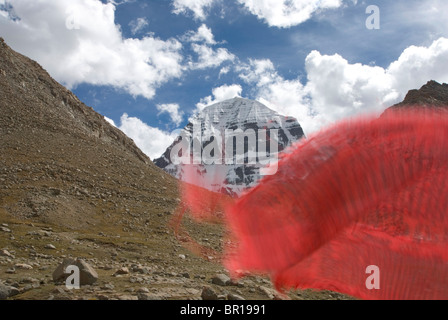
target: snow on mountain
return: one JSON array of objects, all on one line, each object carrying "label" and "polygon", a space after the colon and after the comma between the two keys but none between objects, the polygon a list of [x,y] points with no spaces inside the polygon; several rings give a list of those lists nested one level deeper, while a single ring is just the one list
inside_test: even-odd
[{"label": "snow on mountain", "polygon": [[234,98],[208,107],[192,118],[181,134],[159,159],[154,160],[155,164],[180,180],[198,185],[213,191],[234,195],[239,195],[245,190],[254,186],[266,173],[262,171],[269,163],[275,163],[279,153],[304,136],[304,132],[295,118],[282,116],[259,102],[241,98]]}]

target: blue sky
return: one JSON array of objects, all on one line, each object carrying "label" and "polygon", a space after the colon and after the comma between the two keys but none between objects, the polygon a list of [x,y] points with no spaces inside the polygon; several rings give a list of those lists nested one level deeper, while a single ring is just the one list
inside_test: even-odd
[{"label": "blue sky", "polygon": [[[443,0],[358,1],[354,0],[139,0],[118,1],[103,0],[0,0],[0,34],[12,48],[36,60],[57,80],[68,87],[85,103],[111,120],[134,140],[152,158],[160,155],[173,139],[172,131],[186,125],[190,116],[212,103],[236,96],[259,100],[280,113],[296,117],[308,135],[337,120],[365,113],[380,113],[387,107],[401,100],[409,89],[419,88],[430,79],[448,83],[448,3]],[[380,30],[369,30],[366,26],[366,9],[370,4],[379,7]]]}]

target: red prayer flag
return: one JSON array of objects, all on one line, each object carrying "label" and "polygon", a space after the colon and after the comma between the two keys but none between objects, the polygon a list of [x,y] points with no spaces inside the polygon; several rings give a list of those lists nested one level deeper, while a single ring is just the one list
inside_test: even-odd
[{"label": "red prayer flag", "polygon": [[[319,289],[332,290],[363,299],[448,299],[448,117],[446,113],[430,111],[408,111],[404,112],[391,112],[379,119],[366,118],[342,122],[300,142],[282,156],[277,173],[264,179],[240,198],[231,202],[224,196],[211,199],[205,190],[186,185],[183,201],[194,216],[200,218],[204,211],[198,204],[199,198],[208,199],[206,206],[213,211],[220,207],[225,213],[224,219],[235,243],[226,249],[224,264],[235,275],[242,271],[270,274],[277,288]],[[369,283],[372,269],[379,273],[374,289]]]}]

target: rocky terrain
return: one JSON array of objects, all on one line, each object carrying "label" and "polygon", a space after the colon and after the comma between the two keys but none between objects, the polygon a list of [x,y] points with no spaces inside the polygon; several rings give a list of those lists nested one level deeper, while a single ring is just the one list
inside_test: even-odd
[{"label": "rocky terrain", "polygon": [[402,102],[395,105],[386,110],[386,113],[392,111],[402,110],[406,110],[410,108],[429,108],[438,110],[443,109],[448,109],[448,84],[441,84],[433,80],[431,80],[419,89],[414,89],[409,91],[405,98]]},{"label": "rocky terrain", "polygon": [[[0,38],[0,299],[31,300],[63,299],[116,300],[231,299],[347,299],[342,295],[330,292],[294,291],[283,297],[276,293],[267,277],[247,277],[238,282],[230,281],[217,256],[196,256],[186,249],[169,225],[179,202],[178,183],[174,178],[157,167],[120,131],[106,122],[103,117],[85,105],[69,91],[55,81],[35,62],[15,52]],[[223,241],[223,226],[210,224],[198,225],[186,218],[182,220],[185,228],[198,243],[219,252]],[[81,267],[81,290],[69,290],[64,284],[61,264],[66,258]]]}]

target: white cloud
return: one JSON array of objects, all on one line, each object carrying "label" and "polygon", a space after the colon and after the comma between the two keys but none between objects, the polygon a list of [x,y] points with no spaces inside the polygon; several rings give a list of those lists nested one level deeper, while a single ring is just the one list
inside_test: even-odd
[{"label": "white cloud", "polygon": [[104,119],[110,124],[115,127],[117,127],[114,121],[114,120],[111,119],[105,116],[104,115]]},{"label": "white cloud", "polygon": [[397,60],[386,69],[379,67],[360,64],[351,64],[345,59],[339,55],[323,55],[316,51],[311,52],[307,57],[305,62],[308,81],[304,86],[300,79],[287,80],[280,76],[270,60],[251,60],[248,65],[239,67],[240,76],[245,82],[254,86],[256,99],[282,114],[292,116],[297,118],[307,134],[314,132],[323,126],[345,118],[363,114],[380,114],[388,107],[402,100],[409,89],[418,89],[428,81],[448,82],[448,39],[441,38],[428,47],[419,47],[413,46],[406,49]]},{"label": "white cloud", "polygon": [[448,83],[448,38],[440,38],[434,41],[429,47],[424,47],[412,46],[406,49],[401,55],[398,60],[392,63],[387,70],[387,73],[391,75],[394,79],[393,86],[401,92],[404,92],[409,89],[418,87],[430,80]]},{"label": "white cloud", "polygon": [[161,104],[157,105],[157,107],[158,112],[159,110],[159,115],[164,113],[168,113],[173,123],[177,126],[179,126],[183,120],[183,113],[184,112],[180,111],[180,106],[177,104]]},{"label": "white cloud", "polygon": [[270,108],[286,116],[291,116],[297,118],[304,129],[306,133],[317,130],[318,119],[311,113],[311,105],[306,90],[299,79],[293,80],[286,80],[278,74],[273,63],[269,60],[251,60],[248,65],[239,68],[241,78],[246,82],[254,86],[256,99]]},{"label": "white cloud", "polygon": [[212,47],[218,44],[215,40],[211,29],[204,24],[202,24],[197,31],[190,31],[180,38],[185,42],[191,42],[191,49],[197,56],[197,61],[189,61],[188,65],[191,70],[198,70],[218,67],[226,61],[233,61],[237,58],[225,48],[214,48]]},{"label": "white cloud", "polygon": [[185,41],[194,42],[203,42],[210,45],[215,45],[216,43],[214,36],[211,29],[209,28],[204,24],[203,24],[198,28],[197,32],[191,31],[187,32],[186,36],[183,37]]},{"label": "white cloud", "polygon": [[121,124],[118,128],[133,140],[140,149],[153,160],[160,157],[165,152],[168,147],[176,139],[176,134],[171,134],[163,131],[157,128],[154,128],[146,124],[139,119],[134,117],[129,117],[126,113],[121,116]]},{"label": "white cloud", "polygon": [[230,72],[230,68],[231,67],[228,66],[224,67],[220,70],[219,75],[220,78],[223,75],[225,75],[229,73]]},{"label": "white cloud", "polygon": [[206,16],[206,12],[213,4],[217,0],[173,0],[173,8],[174,6],[173,12],[176,14],[186,14],[191,11],[194,15],[195,19],[205,20]]},{"label": "white cloud", "polygon": [[278,79],[279,77],[271,60],[267,59],[261,60],[255,60],[251,59],[248,65],[242,65],[237,67],[237,70],[241,72],[240,76],[246,83],[256,84],[259,88],[267,84],[274,82],[276,78]]},{"label": "white cloud", "polygon": [[391,63],[387,69],[358,64],[350,64],[339,55],[324,56],[314,50],[306,59],[306,67],[309,82],[306,87],[311,97],[314,111],[324,116],[330,121],[334,121],[354,115],[368,113],[377,114],[382,112],[388,107],[402,100],[407,92],[412,89],[418,89],[428,81],[433,80],[440,82],[448,82],[448,39],[440,38],[428,47],[411,46],[405,50],[396,61]]},{"label": "white cloud", "polygon": [[213,95],[215,99],[215,103],[230,99],[237,97],[241,97],[242,91],[242,87],[239,85],[234,85],[224,85],[216,88],[212,90]]},{"label": "white cloud", "polygon": [[342,4],[342,0],[238,0],[238,2],[244,5],[249,11],[260,19],[265,21],[270,26],[284,28],[286,28],[298,25],[310,19],[313,14],[321,10],[339,8]]},{"label": "white cloud", "polygon": [[222,48],[214,49],[206,45],[193,43],[192,45],[192,49],[198,56],[198,62],[190,62],[190,69],[204,69],[208,68],[217,67],[223,63],[227,61],[235,61],[235,56],[226,49]]},{"label": "white cloud", "polygon": [[131,31],[133,35],[134,35],[142,31],[145,27],[149,25],[149,23],[146,18],[137,18],[136,20],[132,20],[129,24],[130,28],[131,26]]},{"label": "white cloud", "polygon": [[[287,28],[298,25],[310,19],[314,13],[327,9],[334,9],[342,6],[342,0],[236,0],[241,4],[252,14],[263,20],[270,26],[283,28]],[[177,14],[185,14],[192,13],[195,19],[204,21],[207,17],[208,11],[219,0],[173,0],[173,12]],[[357,0],[349,0],[355,4]]]},{"label": "white cloud", "polygon": [[324,56],[316,51],[312,51],[306,59],[306,68],[308,75],[308,79],[307,90],[312,99],[313,110],[322,115],[331,122],[346,118],[354,115],[370,113],[377,114],[398,101],[402,96],[393,85],[393,77],[389,74],[383,68],[359,64],[349,64],[347,60],[338,55],[328,56]]},{"label": "white cloud", "polygon": [[180,77],[184,69],[182,65],[183,59],[181,52],[182,46],[180,42],[174,39],[163,40],[148,36],[141,39],[123,39],[119,25],[115,24],[115,7],[113,3],[103,3],[98,0],[9,0],[20,20],[13,21],[0,15],[0,30],[7,43],[14,49],[38,61],[57,80],[70,88],[82,83],[111,86],[122,89],[135,96],[139,95],[149,99],[154,96],[157,88],[171,79]]},{"label": "white cloud", "polygon": [[208,106],[230,99],[237,97],[241,97],[242,91],[242,86],[235,84],[231,85],[224,85],[213,89],[212,92],[213,98],[212,96],[208,96],[204,98],[196,105],[198,113]]}]

